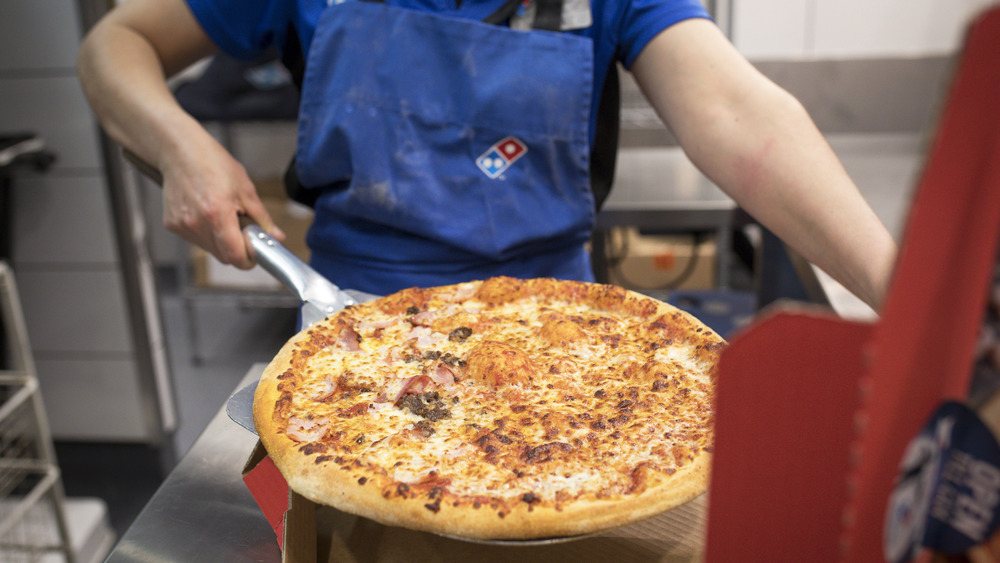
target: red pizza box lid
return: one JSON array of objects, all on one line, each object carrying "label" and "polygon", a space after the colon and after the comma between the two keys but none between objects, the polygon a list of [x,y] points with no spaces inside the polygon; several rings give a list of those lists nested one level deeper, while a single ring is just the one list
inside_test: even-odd
[{"label": "red pizza box lid", "polygon": [[976,20],[969,29],[964,48],[912,208],[893,283],[877,332],[873,335],[869,373],[863,382],[867,398],[862,415],[866,423],[856,440],[858,458],[850,477],[853,489],[846,515],[850,523],[845,532],[845,552],[848,557],[863,558],[865,554],[881,553],[887,503],[905,447],[944,400],[964,401],[968,395],[976,340],[979,334],[996,259],[1000,217],[1000,94],[1000,7],[993,7]]},{"label": "red pizza box lid", "polygon": [[317,561],[317,548],[318,536],[316,524],[316,505],[307,499],[291,490],[284,478],[264,449],[259,440],[243,468],[243,480],[267,520],[275,532],[283,562],[294,562]]},{"label": "red pizza box lid", "polygon": [[970,30],[913,203],[890,292],[878,322],[867,326],[811,313],[779,313],[765,318],[736,337],[720,359],[715,452],[711,482],[706,561],[882,561],[887,504],[904,450],[942,402],[967,398],[973,354],[996,258],[1000,221],[1000,103],[1000,8],[992,8],[975,21]]}]

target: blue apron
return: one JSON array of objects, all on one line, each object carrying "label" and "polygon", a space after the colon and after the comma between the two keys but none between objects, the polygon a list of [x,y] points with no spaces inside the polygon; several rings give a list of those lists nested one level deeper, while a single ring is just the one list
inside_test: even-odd
[{"label": "blue apron", "polygon": [[322,190],[308,237],[314,267],[340,286],[385,294],[406,287],[439,285],[503,274],[521,277],[549,276],[570,279],[593,279],[584,245],[594,224],[594,203],[589,184],[589,119],[593,83],[593,47],[590,39],[564,33],[514,30],[481,22],[367,2],[348,2],[328,7],[321,16],[309,50],[302,91],[296,159],[298,179],[304,187]]}]

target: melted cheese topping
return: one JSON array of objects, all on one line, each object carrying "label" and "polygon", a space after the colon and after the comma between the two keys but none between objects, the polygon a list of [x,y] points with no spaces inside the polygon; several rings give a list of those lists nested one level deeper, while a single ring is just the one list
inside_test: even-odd
[{"label": "melted cheese topping", "polygon": [[345,310],[313,329],[294,370],[296,378],[290,407],[274,416],[286,416],[289,437],[311,447],[300,449],[334,471],[348,467],[387,490],[404,496],[409,487],[440,487],[458,499],[544,502],[557,504],[575,498],[605,498],[636,493],[667,478],[711,445],[712,374],[721,339],[677,313],[665,332],[663,320],[610,308],[599,309],[577,299],[526,294],[498,302],[487,296],[473,296],[478,282],[456,286],[447,294],[436,294],[421,307],[380,309],[377,301]]}]

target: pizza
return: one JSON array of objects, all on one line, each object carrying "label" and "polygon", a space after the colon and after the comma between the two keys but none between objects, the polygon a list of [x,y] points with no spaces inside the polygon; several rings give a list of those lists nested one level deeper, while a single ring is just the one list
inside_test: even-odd
[{"label": "pizza", "polygon": [[667,304],[615,286],[570,281],[502,277],[434,288],[413,288],[340,311],[294,335],[266,368],[255,392],[254,419],[262,444],[293,490],[313,501],[386,524],[470,539],[516,540],[578,536],[641,520],[685,503],[706,490],[713,439],[713,378],[724,340],[692,316]]}]

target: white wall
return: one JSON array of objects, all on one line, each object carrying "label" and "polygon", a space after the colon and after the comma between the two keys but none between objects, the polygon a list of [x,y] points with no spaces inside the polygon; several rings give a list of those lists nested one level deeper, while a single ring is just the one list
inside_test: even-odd
[{"label": "white wall", "polygon": [[970,19],[997,0],[732,0],[732,37],[735,44],[748,58],[761,60],[812,58],[819,59],[903,57],[950,54],[960,47],[966,26]]}]

